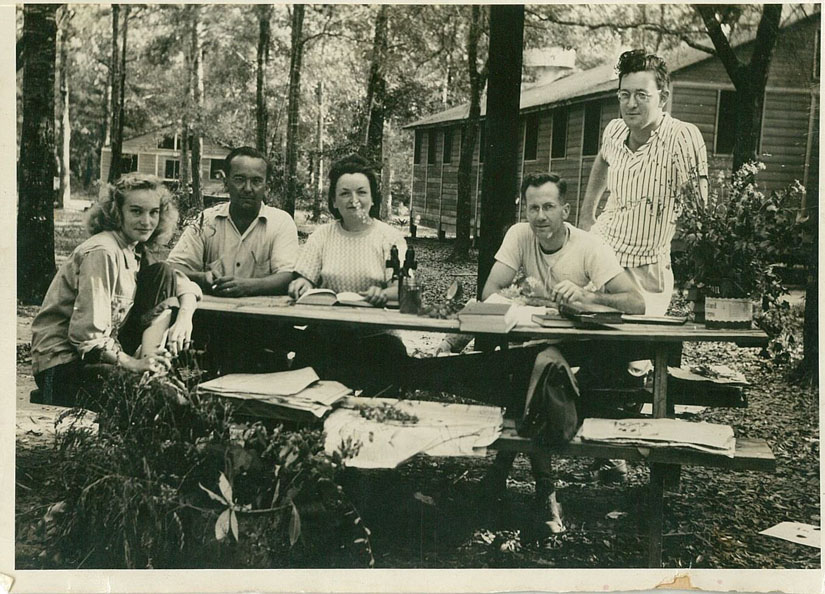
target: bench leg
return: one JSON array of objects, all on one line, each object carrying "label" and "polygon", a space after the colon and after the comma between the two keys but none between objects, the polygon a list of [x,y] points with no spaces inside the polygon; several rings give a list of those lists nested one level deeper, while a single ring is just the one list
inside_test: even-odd
[{"label": "bench leg", "polygon": [[649,549],[648,564],[649,568],[662,568],[662,546],[663,512],[664,482],[668,465],[652,464],[650,468],[650,478],[648,494],[648,507],[649,511],[648,522]]}]

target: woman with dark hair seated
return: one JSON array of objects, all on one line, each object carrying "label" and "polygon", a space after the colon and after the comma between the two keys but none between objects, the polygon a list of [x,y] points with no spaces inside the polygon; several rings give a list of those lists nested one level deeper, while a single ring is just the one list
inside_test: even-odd
[{"label": "woman with dark hair seated", "polygon": [[88,212],[86,225],[91,237],[75,248],[52,281],[39,312],[32,324],[32,353],[33,373],[44,403],[72,406],[79,391],[97,378],[102,363],[136,372],[168,370],[171,356],[188,347],[192,330],[192,317],[201,294],[200,288],[163,262],[157,262],[151,251],[171,239],[179,215],[170,193],[156,176],[133,173],[122,176]]},{"label": "woman with dark hair seated", "polygon": [[[357,155],[351,155],[333,163],[329,173],[328,206],[336,220],[320,227],[309,237],[300,254],[294,270],[296,278],[289,285],[289,294],[296,299],[312,288],[320,287],[339,292],[347,291],[359,293],[374,306],[384,306],[387,302],[398,298],[398,283],[390,283],[386,264],[393,246],[397,248],[400,261],[404,260],[406,243],[401,233],[378,219],[381,197],[377,174],[365,159]],[[395,379],[385,375],[388,365],[397,364],[406,357],[406,349],[399,337],[386,333],[365,335],[352,332],[323,333],[316,330],[309,335],[313,341],[310,362],[321,372],[337,376],[346,382],[379,385],[371,380],[386,384],[395,383]]]}]

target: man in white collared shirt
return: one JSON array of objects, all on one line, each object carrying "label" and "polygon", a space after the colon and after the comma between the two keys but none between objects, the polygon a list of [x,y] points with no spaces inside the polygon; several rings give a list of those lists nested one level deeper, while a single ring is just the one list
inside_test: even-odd
[{"label": "man in white collared shirt", "polygon": [[230,152],[225,161],[225,185],[231,201],[205,210],[195,222],[187,227],[166,261],[203,287],[204,292],[226,297],[285,294],[298,253],[297,228],[292,218],[285,211],[263,204],[269,173],[269,165],[264,155],[251,147],[239,147]]},{"label": "man in white collared shirt", "polygon": [[[605,129],[600,150],[592,168],[585,194],[579,226],[600,236],[613,248],[621,264],[635,279],[643,291],[647,315],[665,315],[674,289],[670,258],[670,244],[675,231],[679,196],[688,187],[706,199],[708,169],[706,147],[700,131],[695,125],[677,120],[663,111],[669,97],[670,78],[664,60],[643,50],[634,50],[623,53],[618,62],[620,119],[612,120]],[[602,214],[595,220],[596,208],[606,188],[610,195]]]}]

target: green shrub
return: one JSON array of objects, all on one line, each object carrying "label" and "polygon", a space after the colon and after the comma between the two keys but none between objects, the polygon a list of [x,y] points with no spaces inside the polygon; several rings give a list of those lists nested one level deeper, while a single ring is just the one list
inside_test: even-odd
[{"label": "green shrub", "polygon": [[[86,402],[98,410],[99,433],[95,434],[77,425],[62,434],[57,441],[54,478],[60,501],[49,511],[43,546],[52,555],[48,566],[68,568],[294,567],[313,564],[317,558],[347,566],[372,564],[369,534],[338,483],[341,459],[324,454],[322,431],[306,429],[290,431],[279,425],[270,428],[260,423],[233,423],[230,407],[210,397],[203,397],[180,381],[114,370],[99,392]],[[324,558],[331,552],[338,556],[329,561]],[[86,413],[80,408],[71,414],[81,416]]]}]

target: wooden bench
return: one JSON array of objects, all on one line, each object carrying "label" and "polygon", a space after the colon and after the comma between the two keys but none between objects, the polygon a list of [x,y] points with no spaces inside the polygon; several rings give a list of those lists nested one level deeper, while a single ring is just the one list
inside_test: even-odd
[{"label": "wooden bench", "polygon": [[[770,472],[775,471],[776,459],[769,446],[764,440],[741,438],[736,440],[735,454],[733,458],[686,449],[672,448],[640,448],[635,446],[606,444],[582,441],[576,437],[566,445],[546,449],[549,453],[559,457],[583,457],[621,459],[631,461],[684,466],[699,466],[723,468],[733,470],[761,471]],[[513,419],[506,419],[502,435],[491,447],[503,451],[535,452],[544,449],[535,445],[532,440],[517,435]]]}]

